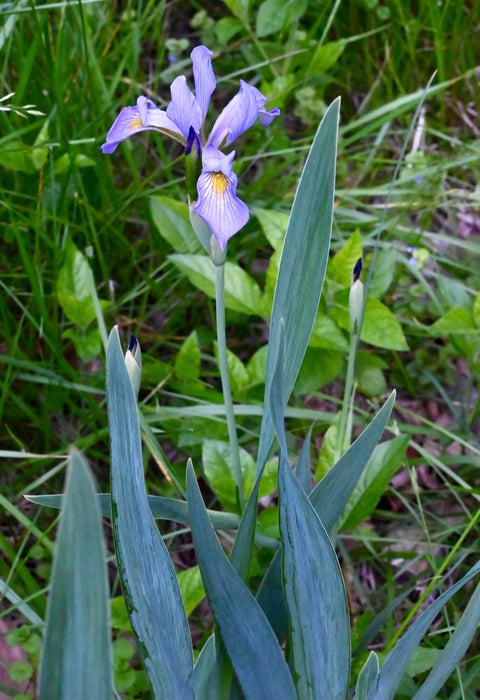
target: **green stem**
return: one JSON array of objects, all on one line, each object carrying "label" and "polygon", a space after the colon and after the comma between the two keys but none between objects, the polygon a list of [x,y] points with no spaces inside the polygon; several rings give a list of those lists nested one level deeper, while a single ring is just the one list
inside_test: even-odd
[{"label": "green stem", "polygon": [[338,461],[344,450],[345,436],[347,422],[347,418],[350,404],[352,397],[352,392],[354,380],[355,361],[358,342],[358,332],[356,333],[351,333],[347,372],[339,426],[335,456],[335,462]]},{"label": "green stem", "polygon": [[239,450],[233,404],[228,369],[226,339],[225,316],[225,268],[223,264],[221,265],[215,265],[216,275],[216,314],[218,359],[223,391],[224,400],[228,431],[230,444],[232,453],[233,469],[233,477],[237,488],[238,500],[243,511],[244,500],[243,484],[240,461]]}]

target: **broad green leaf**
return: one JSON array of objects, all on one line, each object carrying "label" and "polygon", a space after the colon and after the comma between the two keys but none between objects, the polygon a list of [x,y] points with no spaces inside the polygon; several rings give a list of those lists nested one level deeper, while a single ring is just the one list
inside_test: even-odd
[{"label": "broad green leaf", "polygon": [[193,566],[178,573],[177,576],[187,617],[191,614],[195,608],[201,601],[205,597],[205,593],[199,567],[197,566]]},{"label": "broad green leaf", "polygon": [[[335,416],[331,424],[324,434],[318,462],[316,469],[316,477],[319,479],[326,475],[335,463],[335,456],[337,451],[338,433],[341,417],[339,411]],[[348,447],[348,437],[345,435],[344,447]]]},{"label": "broad green leaf", "polygon": [[255,208],[253,211],[260,223],[262,229],[268,241],[274,250],[278,250],[282,246],[287,228],[289,217],[288,213],[267,209]]},{"label": "broad green leaf", "polygon": [[215,32],[219,41],[222,46],[226,46],[231,39],[244,28],[242,22],[237,19],[230,17],[223,17],[215,23]]},{"label": "broad green leaf", "polygon": [[240,19],[244,24],[248,24],[248,16],[249,4],[250,0],[222,0],[232,13],[234,15]]},{"label": "broad green leaf", "polygon": [[45,164],[48,158],[49,152],[49,147],[44,145],[48,141],[49,135],[49,121],[47,119],[41,128],[32,147],[31,156],[32,163],[36,170],[40,170]]},{"label": "broad green leaf", "polygon": [[350,629],[344,584],[339,564],[333,547],[323,526],[307,496],[295,477],[282,453],[280,459],[279,478],[280,528],[283,545],[283,576],[285,596],[290,618],[290,635],[294,670],[298,695],[303,700],[316,700],[323,697],[332,700],[345,700],[348,694],[350,669]]},{"label": "broad green leaf", "polygon": [[81,333],[72,328],[68,328],[63,332],[63,337],[72,340],[76,351],[79,357],[85,362],[87,362],[99,356],[102,349],[101,336],[98,328],[93,328],[87,332]]},{"label": "broad green leaf", "polygon": [[88,466],[81,455],[73,449],[69,458],[66,485],[53,565],[40,672],[39,700],[92,700],[111,700],[113,681],[106,556],[100,512],[95,494],[95,487]]},{"label": "broad green leaf", "polygon": [[265,382],[268,349],[267,345],[260,347],[254,354],[249,361],[246,368],[248,373],[250,386],[254,386]]},{"label": "broad green leaf", "polygon": [[347,38],[342,40],[334,41],[319,46],[315,51],[308,67],[308,73],[317,76],[319,73],[326,72],[337,62],[349,41]]},{"label": "broad green leaf", "polygon": [[[469,581],[480,572],[480,562],[471,568],[466,575],[437,598],[413,623],[391,651],[381,668],[376,681],[370,691],[367,700],[393,700],[397,688],[409,661],[427,630],[449,599]],[[476,599],[475,606],[479,603]]]},{"label": "broad green leaf", "polygon": [[462,307],[456,307],[447,312],[444,316],[428,327],[427,331],[430,337],[443,337],[451,335],[465,335],[478,336],[478,328],[471,313]]},{"label": "broad green leaf", "polygon": [[30,147],[25,146],[20,140],[11,140],[0,148],[0,166],[17,171],[23,172],[29,174],[34,172],[34,167],[32,163]]},{"label": "broad green leaf", "polygon": [[334,281],[339,287],[348,288],[351,286],[353,269],[359,258],[362,258],[362,243],[360,233],[357,229],[328,262],[327,271],[327,275],[328,279]]},{"label": "broad green leaf", "polygon": [[377,446],[357,484],[347,507],[343,515],[344,518],[340,530],[354,528],[362,522],[372,513],[388,485],[391,478],[403,463],[409,440],[408,436],[400,435]]},{"label": "broad green leaf", "polygon": [[[66,256],[65,263],[60,269],[57,281],[57,298],[68,319],[81,328],[86,327],[95,317],[95,309],[92,297],[92,273],[87,259],[76,247],[70,239],[66,245]],[[102,308],[108,306],[107,301],[100,301]]]},{"label": "broad green leaf", "polygon": [[324,314],[318,313],[315,320],[309,344],[310,347],[321,348],[332,350],[338,350],[342,352],[347,352],[349,346],[347,340],[334,321]]},{"label": "broad green leaf", "polygon": [[332,381],[340,374],[344,360],[343,356],[336,350],[331,350],[309,347],[306,352],[301,368],[296,381],[294,390],[295,394],[310,394],[317,391],[326,384]]},{"label": "broad green leaf", "polygon": [[54,171],[57,176],[66,172],[70,169],[75,169],[89,167],[93,167],[97,165],[97,161],[82,153],[75,153],[72,157],[69,153],[65,153],[54,162]]},{"label": "broad green leaf", "polygon": [[202,250],[202,245],[193,230],[190,221],[188,206],[184,203],[172,198],[161,196],[153,196],[149,201],[152,218],[155,225],[160,234],[172,247],[177,253],[196,253]]},{"label": "broad green leaf", "polygon": [[145,489],[141,439],[137,404],[125,365],[117,327],[110,334],[107,353],[107,389],[111,447],[112,517],[115,547],[122,586],[127,603],[131,622],[154,695],[159,698],[193,698],[193,655],[187,619],[177,580],[170,557],[150,511]]},{"label": "broad green leaf", "polygon": [[472,308],[471,297],[464,283],[459,281],[452,277],[447,277],[437,272],[436,277],[437,291],[440,303],[444,308],[451,309],[458,307],[462,307],[470,311]]},{"label": "broad green leaf", "polygon": [[[250,384],[249,373],[243,363],[237,355],[231,351],[227,349],[227,363],[232,393],[234,397],[238,394],[242,393]],[[216,341],[214,345],[216,358],[218,364],[218,347]]]},{"label": "broad green leaf", "polygon": [[385,377],[381,369],[374,367],[365,367],[359,368],[358,375],[358,390],[370,396],[379,396],[385,393],[387,389],[387,385]]},{"label": "broad green leaf", "polygon": [[[260,288],[250,275],[237,265],[227,261],[225,265],[225,300],[226,308],[246,314],[263,315],[263,298]],[[204,255],[181,255],[173,254],[168,257],[177,268],[187,276],[191,283],[212,299],[215,299],[215,271],[214,266],[210,258]]]},{"label": "broad green leaf", "polygon": [[[229,443],[218,440],[203,440],[202,459],[204,473],[210,485],[224,507],[234,511],[238,509],[235,484],[232,478],[233,461]],[[249,497],[253,485],[255,470],[255,463],[253,458],[244,448],[240,448],[240,460],[245,496]],[[276,486],[277,474],[277,463],[275,459],[266,463],[259,490],[259,498],[272,492]]]},{"label": "broad green leaf", "polygon": [[[398,258],[398,252],[393,248],[385,248],[378,251],[376,255],[374,269],[368,292],[369,298],[381,299],[388,291],[392,283],[394,277],[396,265]],[[367,267],[371,260],[371,255],[366,262]],[[366,275],[362,275],[363,279],[366,279]]]},{"label": "broad green leaf", "polygon": [[428,677],[414,696],[412,700],[428,700],[436,696],[437,692],[443,688],[450,675],[455,669],[468,649],[477,631],[480,620],[480,583],[476,588],[462,616],[457,624],[454,632],[436,661]]},{"label": "broad green leaf", "polygon": [[201,361],[200,350],[196,331],[194,329],[182,344],[175,358],[174,365],[174,373],[177,378],[187,382],[199,379],[201,366]]},{"label": "broad green leaf", "polygon": [[361,340],[377,347],[391,350],[404,351],[408,350],[408,345],[404,334],[400,324],[392,312],[382,303],[374,299],[368,299],[366,305],[364,318],[361,333]]},{"label": "broad green leaf", "polygon": [[275,635],[259,605],[230,563],[222,550],[209,521],[192,466],[187,466],[187,492],[193,539],[206,593],[215,619],[219,626],[226,649],[247,700],[279,700],[296,700],[297,697],[289,669]]},{"label": "broad green leaf", "polygon": [[256,16],[256,35],[260,38],[273,34],[278,34],[283,27],[285,20],[289,4],[289,0],[264,0],[258,9]]}]

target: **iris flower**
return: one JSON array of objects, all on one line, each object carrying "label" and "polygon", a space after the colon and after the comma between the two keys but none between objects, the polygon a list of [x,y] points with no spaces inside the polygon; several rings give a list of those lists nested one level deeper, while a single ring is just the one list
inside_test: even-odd
[{"label": "iris flower", "polygon": [[204,124],[211,96],[216,86],[216,81],[211,62],[212,52],[205,46],[198,46],[191,52],[195,90],[194,95],[188,87],[185,76],[176,77],[170,86],[172,100],[165,111],[158,108],[152,100],[144,96],[139,97],[136,105],[123,108],[107,134],[106,142],[102,146],[103,153],[113,153],[119,143],[137,133],[148,130],[158,131],[173,138],[185,146],[187,155],[192,149],[201,151],[202,169],[197,181],[198,197],[193,209],[209,226],[223,252],[228,240],[247,223],[249,217],[248,206],[236,196],[237,178],[232,169],[235,151],[225,154],[220,150],[229,146],[239,136],[249,129],[258,117],[262,126],[268,126],[281,111],[277,108],[267,111],[264,107],[267,99],[257,88],[242,80],[239,91],[230,101],[217,118],[209,134],[205,136]]}]

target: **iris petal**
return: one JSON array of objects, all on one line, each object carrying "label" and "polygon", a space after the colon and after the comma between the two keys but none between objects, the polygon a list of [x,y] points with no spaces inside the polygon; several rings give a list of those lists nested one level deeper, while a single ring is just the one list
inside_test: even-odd
[{"label": "iris petal", "polygon": [[115,120],[106,137],[106,143],[101,146],[103,153],[113,153],[120,142],[128,138],[134,134],[147,130],[159,130],[179,140],[183,139],[183,135],[175,123],[169,119],[165,111],[161,110],[155,105],[153,101],[144,96],[140,96],[137,101],[137,105],[124,107]]},{"label": "iris petal", "polygon": [[166,112],[167,116],[176,124],[186,140],[191,126],[199,133],[203,119],[200,107],[195,97],[187,85],[185,76],[181,75],[176,78],[172,83],[170,88],[171,92],[172,100],[168,106]]},{"label": "iris petal", "polygon": [[205,46],[202,45],[194,48],[191,54],[195,87],[195,98],[200,107],[202,116],[202,121],[204,120],[207,112],[211,96],[216,86],[216,81],[211,62],[211,57],[215,54]]},{"label": "iris petal", "polygon": [[225,249],[228,240],[246,224],[249,218],[249,211],[247,205],[236,196],[237,178],[232,169],[232,164],[234,153],[226,156],[213,147],[207,147],[203,153],[203,170],[197,182],[198,199],[193,210],[208,224],[217,240],[222,251]]},{"label": "iris petal", "polygon": [[255,87],[241,80],[239,91],[226,106],[217,119],[209,135],[208,144],[217,147],[224,147],[229,145],[240,135],[251,127],[259,116],[262,123],[267,126],[280,112],[277,108],[267,112],[264,108],[267,98]]}]

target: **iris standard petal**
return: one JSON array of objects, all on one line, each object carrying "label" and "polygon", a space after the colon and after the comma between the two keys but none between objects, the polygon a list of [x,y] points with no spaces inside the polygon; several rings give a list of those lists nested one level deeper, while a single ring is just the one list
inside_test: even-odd
[{"label": "iris standard petal", "polygon": [[188,87],[185,76],[182,75],[175,78],[170,87],[172,99],[171,103],[167,107],[166,113],[169,119],[173,121],[179,128],[186,140],[191,126],[199,133],[203,119],[201,109],[195,97]]},{"label": "iris standard petal", "polygon": [[274,108],[268,111],[262,107],[258,113],[259,120],[263,127],[267,127],[270,125],[274,118],[280,115],[280,108]]},{"label": "iris standard petal", "polygon": [[128,138],[134,134],[147,130],[159,130],[179,140],[183,140],[183,135],[177,126],[167,117],[166,112],[157,108],[153,101],[144,96],[140,96],[137,101],[137,106],[128,106],[122,109],[107,134],[106,143],[101,146],[103,153],[113,153],[120,142]]},{"label": "iris standard petal", "polygon": [[225,107],[217,119],[209,135],[208,144],[217,147],[224,147],[229,145],[240,135],[250,128],[259,115],[263,124],[267,114],[270,123],[279,112],[277,108],[268,113],[263,107],[267,99],[258,89],[240,79],[240,90]]},{"label": "iris standard petal", "polygon": [[222,251],[225,249],[228,240],[246,224],[249,218],[249,211],[247,205],[236,196],[237,177],[232,170],[232,164],[234,152],[226,156],[213,147],[206,147],[203,153],[203,170],[197,182],[198,199],[193,210],[208,224],[217,240]]},{"label": "iris standard petal", "polygon": [[200,107],[202,115],[202,121],[204,120],[208,109],[210,98],[216,86],[216,81],[211,62],[211,58],[215,53],[203,45],[194,48],[191,54],[195,87],[195,98]]}]

